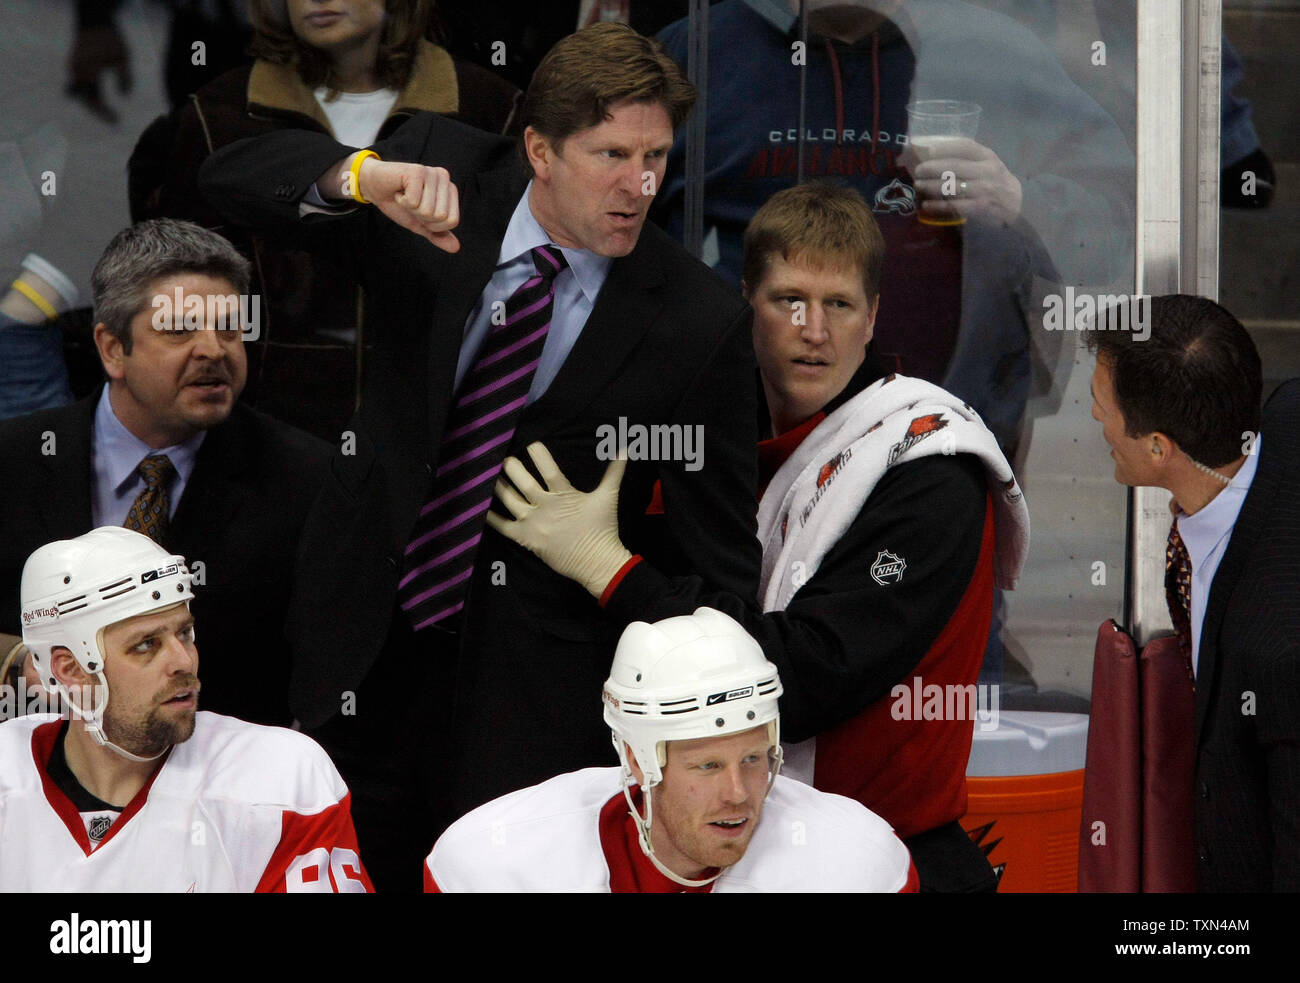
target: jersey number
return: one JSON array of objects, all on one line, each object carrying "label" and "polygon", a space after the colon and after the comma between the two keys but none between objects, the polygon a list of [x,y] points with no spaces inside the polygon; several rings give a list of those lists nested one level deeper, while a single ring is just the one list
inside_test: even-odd
[{"label": "jersey number", "polygon": [[296,858],[290,865],[285,874],[286,893],[366,893],[366,888],[360,878],[361,865],[357,853],[347,848],[337,847],[330,849],[318,847]]}]

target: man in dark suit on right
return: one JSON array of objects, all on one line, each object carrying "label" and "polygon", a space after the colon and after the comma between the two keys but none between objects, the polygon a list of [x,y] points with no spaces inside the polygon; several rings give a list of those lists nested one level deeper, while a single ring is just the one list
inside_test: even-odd
[{"label": "man in dark suit on right", "polygon": [[1195,681],[1195,832],[1198,886],[1201,891],[1300,891],[1300,510],[1293,493],[1300,484],[1300,379],[1280,385],[1260,415],[1261,365],[1255,346],[1241,324],[1222,307],[1204,298],[1174,295],[1150,299],[1148,331],[1098,330],[1088,334],[1098,362],[1092,378],[1093,415],[1103,426],[1120,484],[1164,487],[1172,493],[1174,518],[1167,550],[1166,595],[1179,643]]},{"label": "man in dark suit on right", "polygon": [[[504,456],[541,439],[574,482],[592,488],[621,447],[630,459],[618,513],[627,542],[642,553],[675,550],[674,573],[695,574],[718,589],[754,596],[761,556],[755,532],[756,399],[749,310],[743,299],[656,227],[643,225],[677,128],[691,108],[696,92],[665,52],[624,25],[604,22],[563,39],[539,66],[523,103],[519,144],[420,113],[371,150],[356,152],[319,133],[284,131],[230,145],[208,159],[199,186],[231,220],[336,255],[363,283],[374,345],[362,403],[307,520],[291,618],[295,660],[290,702],[298,719],[330,752],[352,791],[359,838],[377,888],[417,891],[428,844],[446,824],[480,803],[563,772],[612,762],[609,734],[583,709],[598,698],[621,626],[605,616],[594,598],[485,525]],[[656,480],[663,488],[665,535],[651,535],[644,515]],[[684,597],[666,597],[654,620],[692,612]]]}]

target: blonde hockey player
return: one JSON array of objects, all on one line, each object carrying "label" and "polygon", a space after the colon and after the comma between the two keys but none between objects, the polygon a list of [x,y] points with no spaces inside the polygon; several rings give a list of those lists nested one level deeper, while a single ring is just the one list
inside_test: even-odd
[{"label": "blonde hockey player", "polygon": [[599,892],[625,893],[825,891],[916,891],[916,875],[905,846],[884,821],[855,801],[778,776],[781,762],[778,704],[781,682],[754,639],[722,612],[700,607],[693,615],[630,625],[621,637],[603,694],[604,712],[622,766],[577,771],[489,802],[453,824],[439,839],[425,865],[426,891]]}]

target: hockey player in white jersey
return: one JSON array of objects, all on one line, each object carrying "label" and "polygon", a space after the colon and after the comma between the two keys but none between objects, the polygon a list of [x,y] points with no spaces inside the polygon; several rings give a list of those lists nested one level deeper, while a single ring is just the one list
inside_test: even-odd
[{"label": "hockey player in white jersey", "polygon": [[494,800],[464,816],[445,831],[425,862],[425,888],[431,892],[912,892],[918,881],[907,849],[885,821],[855,801],[778,776],[781,763],[778,704],[781,682],[757,643],[732,618],[706,607],[690,616],[629,625],[621,637],[603,695],[605,717],[622,767],[584,769]]},{"label": "hockey player in white jersey", "polygon": [[[41,547],[27,559],[21,585],[23,635],[43,684],[60,695],[73,715],[35,714],[0,723],[0,891],[117,892],[369,892],[371,884],[358,855],[347,789],[324,751],[310,739],[288,729],[256,725],[197,709],[200,689],[194,621],[189,611],[192,578],[183,561],[137,531],[106,527]],[[249,666],[250,685],[256,685],[257,666]]]}]

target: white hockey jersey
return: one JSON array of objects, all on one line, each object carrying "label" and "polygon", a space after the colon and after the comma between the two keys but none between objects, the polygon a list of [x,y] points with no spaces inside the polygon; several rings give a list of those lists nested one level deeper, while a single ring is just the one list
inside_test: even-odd
[{"label": "white hockey jersey", "polygon": [[54,714],[35,714],[0,723],[0,892],[367,892],[372,889],[359,857],[346,786],[323,749],[308,737],[284,728],[257,725],[201,710],[191,739],[173,747],[163,764],[94,846],[78,809],[49,776],[46,766],[63,722]]},{"label": "white hockey jersey", "polygon": [[[570,773],[496,799],[462,817],[442,834],[426,861],[425,884],[429,892],[610,892],[612,879],[627,883],[619,872],[612,877],[609,857],[627,853],[626,844],[610,844],[611,830],[626,828],[627,811],[617,768],[594,768]],[[713,893],[804,892],[895,892],[915,890],[915,875],[908,850],[885,821],[854,800],[816,790],[802,783],[778,777],[763,807],[759,823],[743,859],[724,870],[711,887]],[[616,826],[608,821],[616,809],[621,822]]]}]

